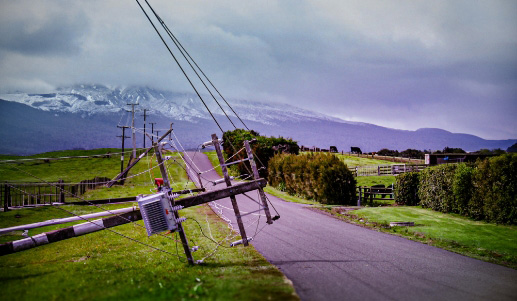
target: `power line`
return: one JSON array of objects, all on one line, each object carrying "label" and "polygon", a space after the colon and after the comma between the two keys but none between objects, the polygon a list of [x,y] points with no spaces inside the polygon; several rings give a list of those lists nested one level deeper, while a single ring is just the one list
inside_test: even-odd
[{"label": "power line", "polygon": [[162,36],[149,16],[143,7],[140,3],[139,0],[136,0],[137,3],[158,35],[162,41],[164,45],[168,50],[170,54],[178,66],[197,95],[211,116],[214,121],[222,132],[224,132],[224,131],[221,126],[208,107],[202,97],[198,91],[195,87],[191,80],[188,76],[183,68]]}]

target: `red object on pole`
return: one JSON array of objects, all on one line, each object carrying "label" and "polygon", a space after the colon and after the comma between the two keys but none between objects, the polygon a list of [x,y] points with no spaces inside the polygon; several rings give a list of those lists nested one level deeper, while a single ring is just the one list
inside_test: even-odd
[{"label": "red object on pole", "polygon": [[162,186],[164,182],[163,178],[155,178],[155,184],[157,187],[158,191],[160,191],[161,187]]}]

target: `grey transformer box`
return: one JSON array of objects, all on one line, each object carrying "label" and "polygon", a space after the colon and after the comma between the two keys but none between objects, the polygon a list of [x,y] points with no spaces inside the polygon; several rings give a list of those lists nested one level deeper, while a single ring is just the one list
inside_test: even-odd
[{"label": "grey transformer box", "polygon": [[175,231],[178,227],[177,223],[182,221],[178,220],[177,221],[173,212],[183,208],[182,206],[176,206],[172,207],[166,192],[162,192],[141,198],[137,200],[147,232],[148,236],[168,230]]}]

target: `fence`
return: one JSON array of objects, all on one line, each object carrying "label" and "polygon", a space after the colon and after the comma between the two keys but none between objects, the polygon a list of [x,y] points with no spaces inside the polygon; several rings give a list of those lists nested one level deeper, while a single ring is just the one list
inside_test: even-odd
[{"label": "fence", "polygon": [[423,164],[415,165],[401,164],[399,165],[379,165],[359,166],[348,168],[357,176],[377,176],[396,175],[407,172],[419,172],[428,167],[428,165]]},{"label": "fence", "polygon": [[356,187],[358,193],[358,197],[357,206],[361,206],[362,203],[367,204],[374,207],[374,200],[379,200],[383,201],[394,201],[393,185],[386,187],[383,185],[376,185],[369,187],[362,186]]},{"label": "fence", "polygon": [[73,198],[72,195],[82,195],[88,190],[94,189],[105,184],[105,183],[111,179],[103,177],[97,177],[93,179],[81,181],[80,183],[65,183],[62,181],[51,183],[44,183],[38,182],[30,183],[8,182],[0,182],[0,196],[2,207],[5,210],[11,207],[17,207],[41,205],[57,203],[65,203],[67,199]]}]

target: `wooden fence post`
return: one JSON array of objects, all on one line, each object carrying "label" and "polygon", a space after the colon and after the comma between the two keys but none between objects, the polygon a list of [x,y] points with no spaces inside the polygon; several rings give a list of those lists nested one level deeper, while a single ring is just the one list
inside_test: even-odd
[{"label": "wooden fence post", "polygon": [[8,184],[4,184],[4,212],[5,212],[9,211],[8,204],[9,206],[8,201],[10,197],[10,186],[9,188]]},{"label": "wooden fence post", "polygon": [[61,203],[65,203],[65,199],[64,186],[64,182],[61,178],[58,182],[59,183],[58,188],[59,186],[59,202]]},{"label": "wooden fence post", "polygon": [[361,200],[362,188],[361,186],[357,187],[359,188],[359,195],[357,203],[357,206],[360,207],[361,205]]}]

